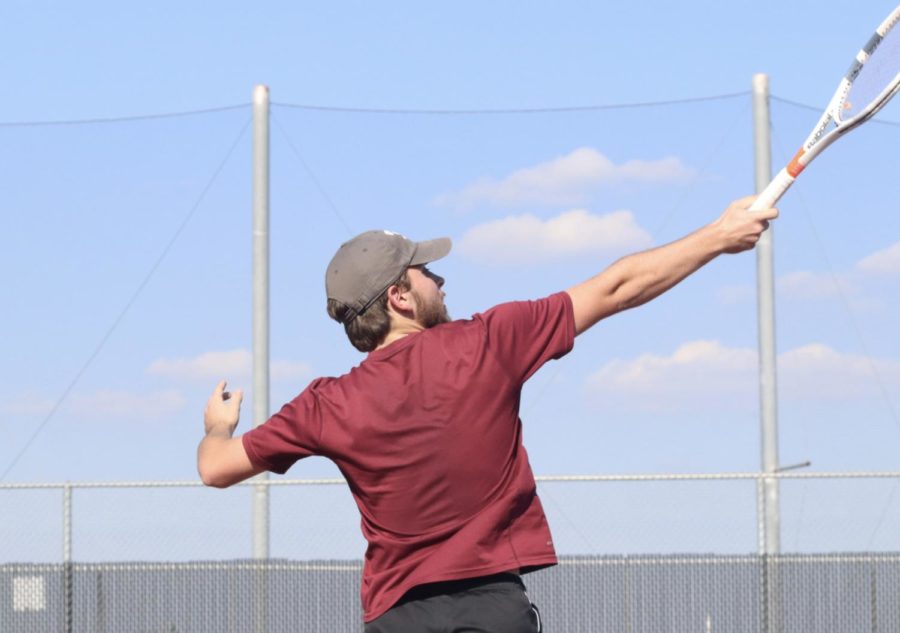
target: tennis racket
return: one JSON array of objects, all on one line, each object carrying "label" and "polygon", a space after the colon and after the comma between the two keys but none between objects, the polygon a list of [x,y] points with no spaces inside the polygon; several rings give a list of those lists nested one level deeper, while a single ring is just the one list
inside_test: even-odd
[{"label": "tennis racket", "polygon": [[858,53],[816,126],[789,164],[783,168],[763,191],[750,208],[751,211],[773,207],[806,167],[813,160],[835,141],[873,117],[900,89],[900,5],[881,23],[866,44]]}]

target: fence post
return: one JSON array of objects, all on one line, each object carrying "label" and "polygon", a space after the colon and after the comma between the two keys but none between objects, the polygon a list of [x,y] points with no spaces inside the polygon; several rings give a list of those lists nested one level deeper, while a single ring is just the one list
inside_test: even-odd
[{"label": "fence post", "polygon": [[73,581],[72,554],[72,484],[67,482],[64,486],[63,503],[63,590],[64,625],[64,633],[72,633],[74,628],[73,615]]},{"label": "fence post", "polygon": [[878,589],[877,584],[876,561],[872,559],[870,571],[870,599],[871,621],[871,633],[878,633]]}]

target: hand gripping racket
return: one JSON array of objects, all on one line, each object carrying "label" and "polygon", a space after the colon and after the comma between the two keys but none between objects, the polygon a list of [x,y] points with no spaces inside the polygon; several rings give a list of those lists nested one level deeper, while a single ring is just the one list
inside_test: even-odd
[{"label": "hand gripping racket", "polygon": [[780,171],[749,208],[753,211],[774,206],[808,164],[836,140],[873,117],[900,89],[900,5],[881,24],[868,42],[858,53],[816,126],[789,164]]}]

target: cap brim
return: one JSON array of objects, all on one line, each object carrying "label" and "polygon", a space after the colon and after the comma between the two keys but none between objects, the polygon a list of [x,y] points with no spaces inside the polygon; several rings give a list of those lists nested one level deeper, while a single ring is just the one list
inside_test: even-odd
[{"label": "cap brim", "polygon": [[450,238],[436,238],[438,239],[429,240],[416,243],[416,250],[409,264],[411,266],[426,264],[440,259],[446,256],[450,252],[452,245]]}]

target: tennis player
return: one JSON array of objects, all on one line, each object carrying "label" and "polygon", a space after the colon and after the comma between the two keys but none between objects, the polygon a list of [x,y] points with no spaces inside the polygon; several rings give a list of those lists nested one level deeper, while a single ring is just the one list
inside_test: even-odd
[{"label": "tennis player", "polygon": [[330,458],[343,473],[360,510],[362,531],[367,541],[361,593],[366,633],[533,633],[541,630],[540,614],[526,595],[521,575],[557,563],[553,543],[524,446],[518,410],[522,384],[545,363],[571,351],[576,337],[604,318],[655,298],[719,255],[750,250],[778,211],[748,212],[753,196],[733,202],[716,221],[673,243],[622,258],[591,279],[545,298],[501,304],[466,320],[451,321],[444,304],[444,280],[427,267],[448,254],[452,245],[446,237],[417,243],[389,231],[368,231],[342,245],[326,268],[327,313],[342,325],[351,343],[368,356],[344,376],[317,379],[264,424],[234,438],[243,392],[226,393],[224,381],[217,385],[205,408],[205,435],[198,448],[198,469],[205,484],[223,488],[264,471],[283,473],[298,460],[314,454]]}]

